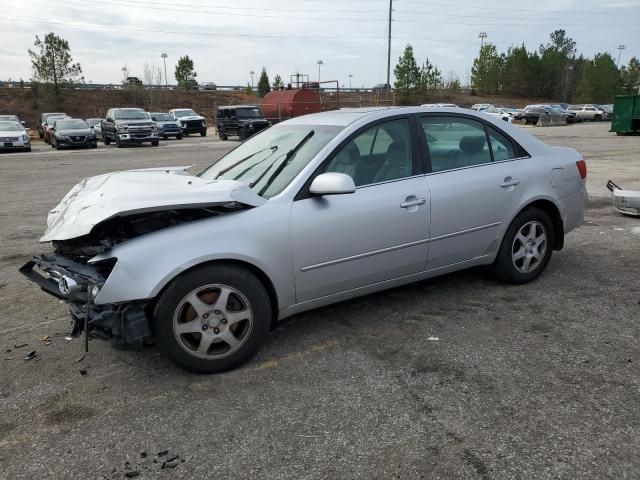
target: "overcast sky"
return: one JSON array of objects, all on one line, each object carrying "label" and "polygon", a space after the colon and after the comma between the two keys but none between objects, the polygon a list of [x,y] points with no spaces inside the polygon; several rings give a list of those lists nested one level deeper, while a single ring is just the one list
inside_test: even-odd
[{"label": "overcast sky", "polygon": [[[312,80],[318,79],[318,59],[323,60],[321,80],[338,80],[347,87],[352,73],[353,88],[385,82],[388,0],[98,0],[0,0],[1,6],[0,79],[30,79],[31,67],[27,51],[33,45],[34,37],[52,31],[69,41],[74,60],[81,63],[86,80],[96,83],[121,82],[124,64],[131,74],[142,78],[145,63],[162,65],[161,53],[166,51],[169,83],[175,82],[173,72],[178,57],[187,54],[194,60],[199,82],[214,82],[220,85],[246,84],[251,70],[258,72],[265,65],[271,79],[278,73],[285,79],[297,72],[309,74]],[[447,76],[453,71],[465,83],[480,44],[478,33],[484,31],[500,51],[524,42],[529,49],[547,42],[551,31],[562,27],[577,43],[578,52],[590,56],[597,52],[610,52],[617,60],[619,44],[625,44],[621,64],[634,55],[640,56],[640,0],[538,0],[531,2],[496,0],[394,0],[392,54],[392,70],[407,43],[412,43],[419,64],[427,57]]]}]

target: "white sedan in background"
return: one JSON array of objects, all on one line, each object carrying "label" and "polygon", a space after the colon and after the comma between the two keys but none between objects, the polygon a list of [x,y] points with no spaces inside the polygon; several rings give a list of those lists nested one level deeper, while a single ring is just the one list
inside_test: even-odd
[{"label": "white sedan in background", "polygon": [[0,151],[31,151],[31,145],[29,135],[23,126],[17,121],[10,121],[0,121]]},{"label": "white sedan in background", "polygon": [[516,111],[517,110],[504,107],[490,107],[487,109],[482,111],[482,113],[496,117],[500,119],[509,123],[513,121],[513,117]]}]

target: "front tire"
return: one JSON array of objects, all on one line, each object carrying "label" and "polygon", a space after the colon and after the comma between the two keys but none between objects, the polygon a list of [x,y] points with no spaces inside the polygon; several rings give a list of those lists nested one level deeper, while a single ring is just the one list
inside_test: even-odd
[{"label": "front tire", "polygon": [[103,142],[106,146],[110,145],[111,141],[111,140],[107,134],[103,134]]},{"label": "front tire", "polygon": [[159,141],[154,141],[150,143],[152,144],[151,145],[154,147],[160,146],[159,145]]},{"label": "front tire", "polygon": [[206,137],[207,135],[207,133],[206,128],[204,131],[203,129],[200,133],[201,137]]},{"label": "front tire", "polygon": [[159,298],[154,314],[153,325],[159,348],[176,363],[187,370],[199,373],[216,373],[232,369],[244,363],[256,353],[270,328],[272,312],[270,299],[262,283],[251,273],[243,268],[228,264],[217,264],[196,268],[172,281]]},{"label": "front tire", "polygon": [[176,140],[182,140],[183,136],[182,134],[177,134],[176,136]]},{"label": "front tire", "polygon": [[493,266],[494,273],[503,282],[514,284],[523,284],[531,282],[544,271],[551,257],[555,243],[555,232],[549,216],[543,211],[536,208],[529,208],[519,213],[506,231],[500,248]]}]

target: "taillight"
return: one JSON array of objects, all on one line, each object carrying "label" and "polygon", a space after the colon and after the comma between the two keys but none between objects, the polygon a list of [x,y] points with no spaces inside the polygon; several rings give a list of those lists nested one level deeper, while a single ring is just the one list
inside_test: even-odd
[{"label": "taillight", "polygon": [[587,166],[585,161],[584,160],[580,160],[576,162],[576,164],[578,169],[581,177],[581,179],[585,179],[587,175]]}]

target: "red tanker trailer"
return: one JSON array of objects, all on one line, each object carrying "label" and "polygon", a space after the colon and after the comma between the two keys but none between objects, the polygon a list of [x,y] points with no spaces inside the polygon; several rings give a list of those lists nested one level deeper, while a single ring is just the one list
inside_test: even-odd
[{"label": "red tanker trailer", "polygon": [[319,93],[316,89],[304,88],[296,88],[298,89],[278,90],[272,91],[266,94],[261,101],[260,108],[262,116],[274,123],[291,118],[311,113],[318,113],[322,111],[321,99]]}]

